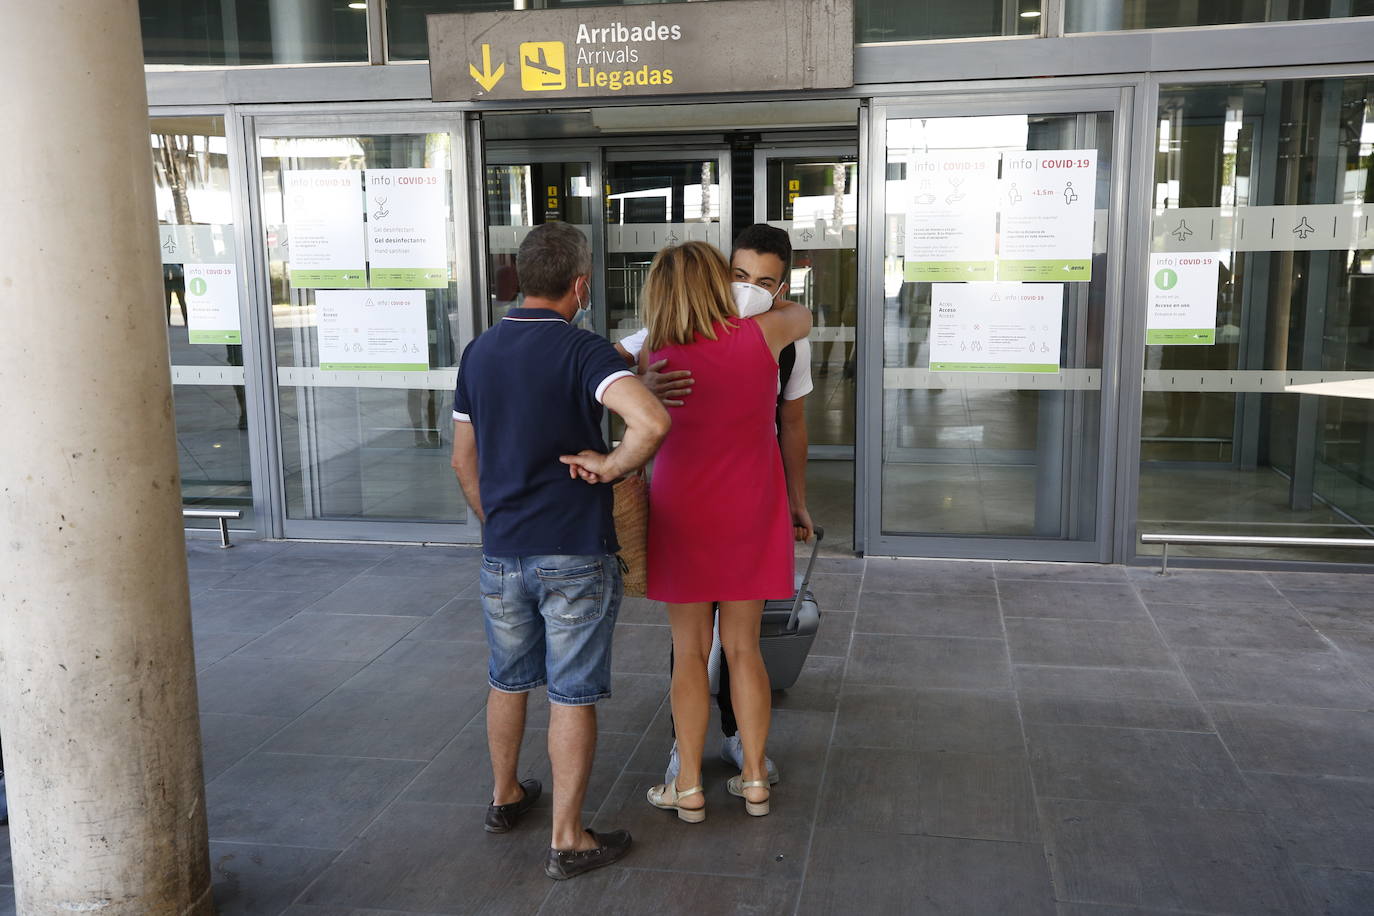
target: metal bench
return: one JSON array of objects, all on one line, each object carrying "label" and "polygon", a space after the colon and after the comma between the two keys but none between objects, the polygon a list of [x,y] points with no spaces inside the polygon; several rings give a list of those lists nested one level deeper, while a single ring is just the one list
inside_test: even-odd
[{"label": "metal bench", "polygon": [[1167,575],[1168,559],[1168,548],[1170,544],[1191,545],[1240,546],[1374,548],[1374,539],[1302,537],[1204,535],[1149,533],[1141,533],[1140,538],[1141,543],[1162,545],[1160,576]]},{"label": "metal bench", "polygon": [[182,508],[183,518],[209,518],[218,520],[220,539],[220,548],[225,549],[235,546],[229,540],[228,520],[240,520],[243,516],[243,511],[239,509],[212,509],[190,508]]}]

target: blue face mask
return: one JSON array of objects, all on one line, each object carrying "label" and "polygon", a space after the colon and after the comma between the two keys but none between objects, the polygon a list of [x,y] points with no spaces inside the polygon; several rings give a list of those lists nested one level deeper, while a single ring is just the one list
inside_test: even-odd
[{"label": "blue face mask", "polygon": [[578,299],[579,308],[570,323],[573,326],[583,326],[585,320],[590,313],[589,301],[586,305],[582,304],[581,296],[579,294]]}]

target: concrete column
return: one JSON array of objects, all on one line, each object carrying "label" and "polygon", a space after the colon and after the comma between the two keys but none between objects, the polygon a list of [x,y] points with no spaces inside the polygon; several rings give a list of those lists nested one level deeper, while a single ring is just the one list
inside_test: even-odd
[{"label": "concrete column", "polygon": [[0,672],[0,722],[11,811],[11,842],[20,914],[213,914],[194,667],[168,359],[155,222],[148,121],[137,0],[48,0],[7,6],[5,54],[0,55],[0,202]]}]

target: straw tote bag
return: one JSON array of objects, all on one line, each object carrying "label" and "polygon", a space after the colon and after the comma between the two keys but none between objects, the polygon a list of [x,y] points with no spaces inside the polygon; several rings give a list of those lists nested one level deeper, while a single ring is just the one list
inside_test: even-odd
[{"label": "straw tote bag", "polygon": [[619,556],[623,576],[624,596],[645,597],[647,588],[647,531],[649,512],[649,486],[647,478],[642,472],[635,472],[613,483],[615,532],[620,546]]}]

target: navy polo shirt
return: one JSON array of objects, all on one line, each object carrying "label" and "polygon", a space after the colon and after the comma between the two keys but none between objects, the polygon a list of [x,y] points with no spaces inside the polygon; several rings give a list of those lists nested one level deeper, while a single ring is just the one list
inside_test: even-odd
[{"label": "navy polo shirt", "polygon": [[554,310],[517,307],[469,344],[461,359],[453,407],[454,419],[473,423],[479,461],[480,496],[487,518],[484,530],[484,553],[497,557],[610,554],[618,551],[612,515],[612,487],[575,480],[558,457],[584,450],[608,451],[601,429],[604,391],[617,379],[632,375],[616,349],[601,336],[572,326]]}]

